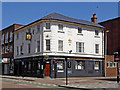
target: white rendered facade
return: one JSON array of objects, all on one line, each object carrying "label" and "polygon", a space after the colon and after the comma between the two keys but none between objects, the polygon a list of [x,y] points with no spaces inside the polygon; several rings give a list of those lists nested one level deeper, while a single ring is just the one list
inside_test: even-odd
[{"label": "white rendered facade", "polygon": [[[35,56],[47,55],[50,56],[50,55],[55,56],[67,56],[80,57],[97,58],[104,58],[104,33],[103,29],[97,27],[97,28],[93,26],[89,26],[89,27],[85,25],[77,24],[64,23],[62,20],[61,22],[49,20],[47,21],[40,21],[40,22],[36,24],[32,24],[22,29],[15,32],[14,35],[14,57],[15,59],[20,58]],[[84,44],[84,52],[76,52],[76,42],[83,42]],[[63,51],[59,51],[58,48],[58,40],[62,40],[63,42]],[[32,37],[31,42],[30,40],[26,40],[26,32],[29,32],[29,28]],[[50,41],[50,51],[47,51],[46,48],[46,39],[49,39]],[[40,41],[40,52],[37,52],[37,41]],[[99,48],[99,52],[97,53],[96,54],[95,46],[97,44],[99,45],[98,50]],[[59,24],[63,25],[63,30],[59,30],[58,27]],[[50,23],[50,29],[46,29],[46,23]],[[82,32],[80,33],[78,33],[78,27],[82,28]],[[28,44],[30,43],[30,53],[28,53]],[[95,30],[98,30],[99,34],[97,35],[95,35]],[[21,45],[22,47],[22,52],[23,54],[21,56],[20,50],[21,52]],[[17,46],[19,50],[18,49],[19,54],[17,56]],[[36,31],[38,30],[38,25],[40,29],[40,31]],[[71,54],[69,54],[69,51],[72,50]],[[18,40],[17,37],[17,33],[18,35]]]}]

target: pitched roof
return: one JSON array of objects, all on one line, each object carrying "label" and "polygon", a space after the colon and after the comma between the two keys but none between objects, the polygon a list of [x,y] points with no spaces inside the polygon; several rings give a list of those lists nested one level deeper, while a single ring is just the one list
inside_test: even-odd
[{"label": "pitched roof", "polygon": [[97,23],[92,22],[84,20],[71,18],[63,15],[61,14],[55,13],[51,13],[53,14],[50,14],[38,20],[33,22],[18,29],[15,31],[19,31],[18,30],[30,25],[37,22],[41,20],[56,20],[68,22],[79,24],[85,25],[92,26],[100,28],[104,28],[104,27]]},{"label": "pitched roof", "polygon": [[105,28],[97,23],[92,22],[84,20],[71,18],[63,15],[61,14],[55,13],[53,13],[49,15],[42,18],[40,19],[45,20],[50,20],[48,19],[57,20],[69,22],[80,24],[91,26],[99,27],[100,28]]}]

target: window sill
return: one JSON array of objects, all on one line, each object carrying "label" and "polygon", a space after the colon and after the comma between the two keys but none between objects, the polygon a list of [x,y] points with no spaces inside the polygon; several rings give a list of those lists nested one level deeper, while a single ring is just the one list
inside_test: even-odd
[{"label": "window sill", "polygon": [[59,70],[56,72],[64,72],[64,70]]},{"label": "window sill", "polygon": [[83,36],[83,34],[81,33],[76,34],[79,35]]},{"label": "window sill", "polygon": [[41,32],[36,32],[36,34],[39,34]]},{"label": "window sill", "polygon": [[51,30],[49,29],[45,30],[43,31],[45,32],[51,32]]},{"label": "window sill", "polygon": [[94,36],[96,38],[100,38],[100,36],[96,36],[98,35]]},{"label": "window sill", "polygon": [[58,33],[66,33],[64,31],[60,31],[59,29]]}]

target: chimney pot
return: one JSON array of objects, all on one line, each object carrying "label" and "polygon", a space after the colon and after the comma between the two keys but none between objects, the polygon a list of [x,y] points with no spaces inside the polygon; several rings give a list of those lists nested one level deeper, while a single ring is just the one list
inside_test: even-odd
[{"label": "chimney pot", "polygon": [[97,23],[97,19],[96,14],[93,14],[93,17],[91,18],[91,22]]}]

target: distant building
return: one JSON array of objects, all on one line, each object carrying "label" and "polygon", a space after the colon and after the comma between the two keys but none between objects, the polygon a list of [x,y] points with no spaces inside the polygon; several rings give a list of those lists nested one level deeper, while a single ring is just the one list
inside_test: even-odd
[{"label": "distant building", "polygon": [[1,49],[2,45],[2,31],[0,31],[0,59],[2,59],[2,47]]},{"label": "distant building", "polygon": [[14,31],[20,27],[21,27],[24,25],[14,24],[6,28],[2,29],[2,35],[1,34],[0,36],[2,36],[2,56],[3,61],[2,66],[2,74],[14,74]]},{"label": "distant building", "polygon": [[[105,27],[105,28],[105,37],[107,37],[107,54],[108,56],[107,55],[106,66],[106,76],[117,76],[117,64],[118,63],[114,62],[114,52],[119,52],[119,57],[120,55],[120,17],[112,19],[105,21],[99,23],[99,24]],[[108,32],[106,32],[106,31],[110,31]]]},{"label": "distant building", "polygon": [[104,31],[104,27],[98,24],[97,23],[97,18],[95,14],[93,16],[92,20],[93,22],[86,21],[78,19],[71,18],[57,13],[53,13],[40,19],[16,30],[14,33],[14,52],[15,66],[16,68],[15,73],[16,75],[35,76],[42,77],[46,76],[50,76],[51,78],[60,77],[65,77],[66,73],[66,68],[67,68],[69,76],[70,77],[91,76],[103,76],[104,72],[103,70],[104,64]]}]

